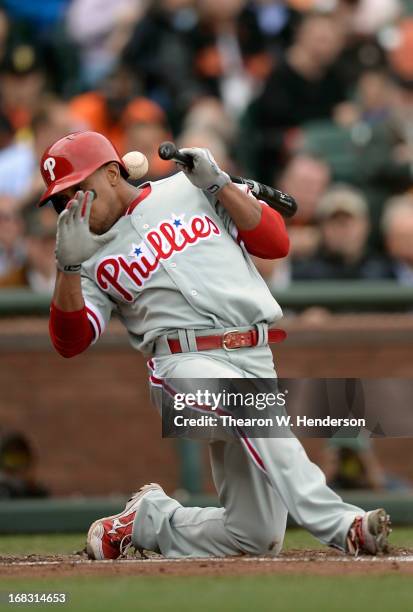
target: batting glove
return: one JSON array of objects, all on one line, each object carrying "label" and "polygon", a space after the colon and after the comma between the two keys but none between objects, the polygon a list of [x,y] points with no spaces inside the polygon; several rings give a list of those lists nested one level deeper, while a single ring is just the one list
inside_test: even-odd
[{"label": "batting glove", "polygon": [[89,226],[89,219],[94,196],[93,192],[89,191],[78,191],[75,196],[68,204],[66,209],[58,216],[55,254],[58,269],[69,274],[79,273],[82,263],[86,261],[91,257],[103,246],[115,238],[118,234],[117,230],[110,230],[102,235],[96,235],[91,232]]},{"label": "batting glove", "polygon": [[199,188],[213,194],[218,192],[227,184],[231,182],[229,175],[220,169],[212,155],[208,149],[198,148],[184,148],[180,151],[185,154],[190,155],[193,161],[193,167],[191,169],[184,165],[177,162],[177,164],[183,171],[192,183]]}]

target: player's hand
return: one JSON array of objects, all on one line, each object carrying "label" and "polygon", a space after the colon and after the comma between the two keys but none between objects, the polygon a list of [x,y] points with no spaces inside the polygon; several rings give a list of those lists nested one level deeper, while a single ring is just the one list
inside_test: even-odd
[{"label": "player's hand", "polygon": [[58,269],[66,273],[78,273],[82,263],[86,261],[98,251],[103,246],[115,238],[117,234],[117,230],[110,230],[102,235],[96,235],[91,232],[89,226],[90,213],[94,196],[93,192],[89,191],[78,191],[75,196],[68,204],[66,208],[58,217],[55,255]]},{"label": "player's hand", "polygon": [[197,187],[210,193],[216,193],[231,181],[229,175],[220,169],[212,155],[208,149],[198,148],[184,148],[180,150],[183,153],[191,156],[193,160],[193,168],[191,169],[177,162],[178,167],[180,167],[192,183]]}]

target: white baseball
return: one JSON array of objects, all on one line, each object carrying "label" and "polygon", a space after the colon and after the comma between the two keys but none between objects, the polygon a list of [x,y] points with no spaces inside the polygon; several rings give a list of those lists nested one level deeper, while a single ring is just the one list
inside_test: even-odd
[{"label": "white baseball", "polygon": [[140,152],[136,151],[132,151],[125,154],[122,159],[127,169],[132,180],[136,180],[144,176],[148,171],[149,163],[148,165],[148,160],[144,154]]}]

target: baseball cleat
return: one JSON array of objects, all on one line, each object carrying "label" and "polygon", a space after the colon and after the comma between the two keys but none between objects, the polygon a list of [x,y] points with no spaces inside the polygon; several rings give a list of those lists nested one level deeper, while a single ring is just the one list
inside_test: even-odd
[{"label": "baseball cleat", "polygon": [[97,520],[90,526],[87,537],[86,550],[89,559],[98,560],[112,560],[126,555],[127,551],[132,545],[132,537],[133,523],[140,504],[143,498],[152,491],[162,489],[157,483],[150,483],[140,488],[128,501],[123,511],[115,515]]},{"label": "baseball cleat", "polygon": [[391,532],[391,524],[390,517],[384,509],[377,509],[366,513],[365,515],[356,517],[353,522],[348,533],[346,542],[347,546],[347,552],[352,555],[365,554],[374,555],[388,552],[388,537]]}]

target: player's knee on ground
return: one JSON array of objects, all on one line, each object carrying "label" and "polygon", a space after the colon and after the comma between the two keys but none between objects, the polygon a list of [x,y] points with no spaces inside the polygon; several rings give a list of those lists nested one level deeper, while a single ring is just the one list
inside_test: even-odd
[{"label": "player's knee on ground", "polygon": [[257,555],[277,555],[281,551],[283,542],[283,536],[277,534],[272,521],[271,524],[265,525],[258,525],[244,534],[234,533],[233,534],[239,545],[241,551],[246,554]]}]

